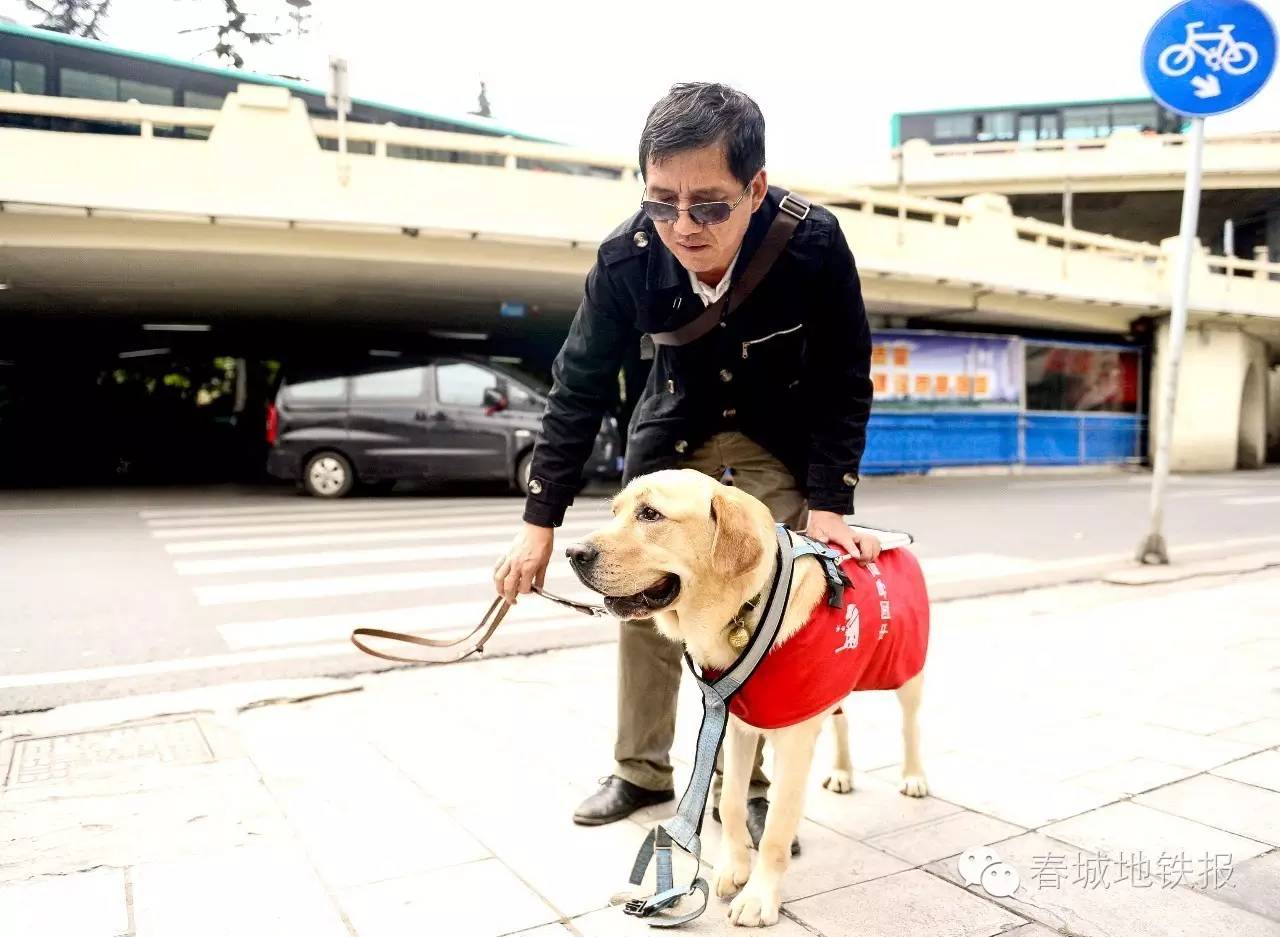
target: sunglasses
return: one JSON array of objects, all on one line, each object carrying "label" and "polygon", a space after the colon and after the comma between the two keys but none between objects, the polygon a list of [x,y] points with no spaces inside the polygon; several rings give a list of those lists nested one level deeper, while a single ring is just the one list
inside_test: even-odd
[{"label": "sunglasses", "polygon": [[718,201],[695,204],[686,209],[681,209],[667,202],[651,200],[642,200],[641,206],[647,217],[656,223],[674,223],[681,212],[687,212],[692,220],[699,225],[716,225],[726,222],[752,187],[749,182],[735,202],[731,203],[724,201]]}]

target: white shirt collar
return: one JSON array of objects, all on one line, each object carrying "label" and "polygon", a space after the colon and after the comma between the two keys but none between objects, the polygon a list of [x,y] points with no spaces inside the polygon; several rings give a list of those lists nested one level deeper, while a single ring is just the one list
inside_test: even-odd
[{"label": "white shirt collar", "polygon": [[741,248],[739,248],[721,280],[714,288],[700,281],[696,274],[687,270],[695,295],[703,301],[705,307],[717,301],[724,296],[730,285],[731,279]]}]

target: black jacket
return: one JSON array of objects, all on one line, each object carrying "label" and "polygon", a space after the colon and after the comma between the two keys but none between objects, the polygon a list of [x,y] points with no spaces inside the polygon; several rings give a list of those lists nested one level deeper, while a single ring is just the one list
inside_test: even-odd
[{"label": "black jacket", "polygon": [[[624,479],[674,466],[716,432],[734,429],[755,440],[787,466],[815,509],[850,514],[871,404],[870,333],[854,260],[838,223],[830,212],[816,205],[795,230],[785,251],[747,300],[707,335],[684,346],[658,346],[646,388],[631,417]],[[552,370],[554,380],[533,460],[524,520],[542,526],[559,526],[573,498],[608,401],[615,397],[620,363],[642,334],[669,331],[691,320],[705,308],[692,289],[687,272],[662,244],[651,221],[639,211],[601,243],[596,263],[587,275],[583,300]],[[772,187],[749,224],[733,276],[740,275],[771,224],[785,190]]]}]

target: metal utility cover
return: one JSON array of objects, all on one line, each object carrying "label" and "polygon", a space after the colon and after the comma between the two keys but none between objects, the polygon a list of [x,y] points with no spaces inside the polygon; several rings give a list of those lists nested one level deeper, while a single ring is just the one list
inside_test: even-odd
[{"label": "metal utility cover", "polygon": [[47,782],[73,781],[84,776],[152,765],[178,765],[214,762],[214,755],[198,722],[193,717],[181,720],[134,725],[19,740],[15,742],[6,776],[5,787],[11,788]]}]

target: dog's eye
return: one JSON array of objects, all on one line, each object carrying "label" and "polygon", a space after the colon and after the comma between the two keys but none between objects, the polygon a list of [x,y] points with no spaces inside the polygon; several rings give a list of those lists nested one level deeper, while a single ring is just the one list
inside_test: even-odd
[{"label": "dog's eye", "polygon": [[647,505],[642,505],[638,510],[636,515],[639,520],[649,522],[657,521],[663,519],[663,515],[652,507]]}]

